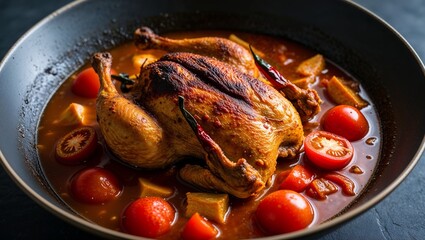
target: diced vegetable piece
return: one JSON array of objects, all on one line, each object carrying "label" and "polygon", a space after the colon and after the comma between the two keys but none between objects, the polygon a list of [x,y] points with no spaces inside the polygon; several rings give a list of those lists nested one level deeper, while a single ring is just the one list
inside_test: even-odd
[{"label": "diced vegetable piece", "polygon": [[202,193],[195,193],[189,192],[186,194],[187,200],[186,217],[189,217],[198,212],[201,215],[211,220],[213,220],[219,223],[224,223],[226,219],[225,219],[229,206],[229,198],[227,194]]},{"label": "diced vegetable piece", "polygon": [[298,67],[296,71],[298,71],[296,72],[305,76],[314,76],[319,74],[325,67],[325,60],[323,56],[319,54],[316,55],[302,62]]},{"label": "diced vegetable piece", "polygon": [[367,106],[368,104],[365,100],[361,98],[358,94],[349,87],[344,84],[340,79],[335,76],[333,76],[329,81],[327,84],[327,91],[329,95],[335,103],[340,104],[344,104],[352,106],[357,108],[360,109]]},{"label": "diced vegetable piece", "polygon": [[321,178],[316,178],[318,179],[313,180],[306,191],[306,194],[311,197],[320,200],[325,200],[327,196],[338,191],[337,187],[331,182],[325,179]]},{"label": "diced vegetable piece", "polygon": [[139,183],[141,191],[140,197],[153,196],[165,198],[170,197],[174,193],[173,189],[170,188],[157,185],[145,179],[141,178],[139,178]]},{"label": "diced vegetable piece", "polygon": [[[249,49],[250,44],[247,42],[238,37],[234,34],[231,34],[228,39],[236,43],[249,50],[250,48]],[[265,55],[264,53],[255,48],[251,46],[254,52],[258,55],[263,58]]]},{"label": "diced vegetable piece", "polygon": [[291,82],[300,88],[305,89],[307,89],[309,84],[314,82],[315,80],[314,76],[310,76],[306,77],[298,79],[291,81]]},{"label": "diced vegetable piece", "polygon": [[142,65],[146,65],[151,63],[157,60],[153,55],[149,54],[140,54],[138,55],[134,55],[132,61],[133,61],[133,65],[136,69],[140,69]]},{"label": "diced vegetable piece", "polygon": [[355,185],[353,181],[347,177],[341,174],[335,172],[333,173],[329,173],[323,176],[323,178],[324,178],[335,183],[339,186],[341,187],[343,193],[350,196],[354,196],[355,194],[355,190],[354,192],[355,186]]},{"label": "diced vegetable piece", "polygon": [[94,69],[93,70],[92,66],[81,71],[76,77],[71,87],[71,91],[78,96],[86,98],[96,98],[100,89],[100,81],[98,76]]},{"label": "diced vegetable piece", "polygon": [[65,126],[78,125],[83,123],[84,119],[84,113],[85,109],[82,105],[75,103],[71,103],[60,115],[58,121],[57,119],[54,123],[60,124]]},{"label": "diced vegetable piece", "polygon": [[301,165],[295,165],[290,171],[284,178],[281,183],[279,187],[279,189],[287,189],[292,190],[297,192],[301,192],[313,181],[314,177],[315,177],[313,173],[305,167]]},{"label": "diced vegetable piece", "polygon": [[206,219],[202,217],[199,213],[195,213],[188,221],[184,227],[181,236],[183,240],[208,240],[213,238],[218,234],[218,230]]},{"label": "diced vegetable piece", "polygon": [[133,65],[138,71],[143,65],[146,66],[146,65],[156,61],[164,54],[164,52],[159,50],[147,50],[149,51],[144,51],[144,52],[140,54],[134,55],[132,59]]}]

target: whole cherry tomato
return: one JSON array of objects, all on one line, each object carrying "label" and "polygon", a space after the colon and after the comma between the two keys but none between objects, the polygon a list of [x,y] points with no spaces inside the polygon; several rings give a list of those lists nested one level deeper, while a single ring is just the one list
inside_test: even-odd
[{"label": "whole cherry tomato", "polygon": [[323,116],[321,120],[321,125],[324,130],[344,137],[350,141],[354,141],[358,140],[362,138],[367,134],[369,130],[369,126],[368,122],[364,116],[357,108],[347,105],[338,105],[328,110]]},{"label": "whole cherry tomato", "polygon": [[71,165],[75,165],[80,163],[87,159],[95,150],[97,146],[97,138],[96,131],[91,127],[86,126],[78,128],[70,132],[61,138],[59,140],[56,145],[56,159],[60,162],[64,164]]},{"label": "whole cherry tomato", "polygon": [[312,222],[314,218],[314,214],[313,209],[307,199],[297,192],[290,190],[279,190],[274,192],[273,192],[260,201],[255,213],[256,218],[261,228],[270,234],[282,234],[303,229],[309,226]]},{"label": "whole cherry tomato", "polygon": [[125,210],[122,217],[122,226],[126,232],[135,235],[139,236],[152,238],[156,238],[164,234],[169,231],[174,220],[175,216],[175,211],[173,207],[165,200],[161,198],[157,197],[144,197],[136,200],[131,203]]},{"label": "whole cherry tomato", "polygon": [[87,203],[94,204],[98,204],[107,202],[117,197],[121,192],[122,187],[115,175],[111,172],[105,169],[97,167],[84,169],[77,173],[71,180],[71,191],[72,195],[76,200]]},{"label": "whole cherry tomato", "polygon": [[196,214],[193,214],[184,227],[181,235],[182,239],[187,240],[208,240],[213,238],[218,234],[218,230],[206,219],[202,217],[199,213],[194,213]]},{"label": "whole cherry tomato", "polygon": [[73,83],[72,88],[72,92],[77,95],[82,97],[91,98],[96,98],[99,92],[100,86],[100,82],[99,78],[97,74],[94,70],[93,68],[89,67],[80,72],[77,76]]},{"label": "whole cherry tomato", "polygon": [[347,165],[351,160],[354,154],[354,150],[350,142],[346,139],[340,136],[324,131],[314,131],[309,134],[305,139],[304,144],[305,153],[308,159],[312,162],[317,166],[327,170],[334,170],[341,169]]}]

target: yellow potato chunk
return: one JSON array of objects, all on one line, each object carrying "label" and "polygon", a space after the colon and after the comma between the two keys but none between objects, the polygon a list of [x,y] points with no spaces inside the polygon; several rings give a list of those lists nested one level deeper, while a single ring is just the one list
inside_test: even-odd
[{"label": "yellow potato chunk", "polygon": [[349,87],[343,84],[343,82],[338,78],[334,76],[329,80],[329,81],[327,85],[327,91],[329,95],[335,103],[340,104],[344,104],[352,106],[357,108],[360,109],[367,106],[368,104],[365,100],[361,98],[358,94]]},{"label": "yellow potato chunk", "polygon": [[142,53],[134,55],[132,59],[133,65],[135,68],[139,70],[142,66],[145,66],[158,60],[165,52],[160,50],[147,50]]},{"label": "yellow potato chunk", "polygon": [[207,219],[215,221],[219,223],[224,223],[226,219],[226,214],[228,210],[229,206],[229,198],[227,194],[202,193],[195,193],[189,192],[186,194],[187,200],[186,217],[190,217],[197,212],[201,215],[207,218]]},{"label": "yellow potato chunk", "polygon": [[84,106],[81,105],[76,103],[71,103],[59,116],[59,118],[53,123],[58,124],[65,126],[68,126],[82,124],[84,120],[84,114],[85,110]]},{"label": "yellow potato chunk", "polygon": [[300,88],[305,89],[307,89],[309,86],[309,84],[314,82],[315,80],[314,76],[309,76],[307,77],[306,77],[298,79],[291,81],[291,82]]},{"label": "yellow potato chunk", "polygon": [[141,191],[140,196],[140,197],[153,196],[164,198],[166,198],[171,196],[174,194],[174,190],[170,188],[157,185],[158,184],[154,184],[147,180],[142,178],[139,178],[139,183]]},{"label": "yellow potato chunk", "polygon": [[301,63],[300,64],[296,70],[299,74],[306,76],[315,76],[319,74],[325,67],[325,60],[323,56],[319,54],[316,55],[306,60]]}]

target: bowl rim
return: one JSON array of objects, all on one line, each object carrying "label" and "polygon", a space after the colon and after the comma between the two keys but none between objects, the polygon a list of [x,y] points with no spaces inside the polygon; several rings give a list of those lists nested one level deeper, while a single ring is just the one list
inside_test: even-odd
[{"label": "bowl rim", "polygon": [[[111,238],[138,239],[146,239],[139,237],[109,229],[88,221],[53,204],[31,188],[17,173],[8,162],[0,149],[0,161],[3,167],[9,176],[22,191],[39,205],[54,215],[77,227],[81,228],[91,233],[102,236]],[[390,184],[380,192],[374,196],[367,202],[358,206],[353,210],[348,211],[337,217],[308,229],[304,229],[286,234],[257,238],[256,239],[287,239],[297,238],[318,233],[341,224],[360,215],[380,202],[399,186],[404,179],[410,174],[418,162],[425,150],[425,134],[420,145],[412,159],[400,175]],[[51,13],[34,25],[21,36],[12,46],[7,52],[0,63],[0,72],[12,56],[16,49],[30,36],[42,26],[60,16],[67,11],[72,11],[75,7],[89,0],[76,0],[65,5]],[[357,3],[349,0],[343,0],[343,2],[369,15],[394,34],[405,46],[410,52],[420,66],[425,78],[425,67],[419,56],[408,42],[397,30],[376,14]]]}]

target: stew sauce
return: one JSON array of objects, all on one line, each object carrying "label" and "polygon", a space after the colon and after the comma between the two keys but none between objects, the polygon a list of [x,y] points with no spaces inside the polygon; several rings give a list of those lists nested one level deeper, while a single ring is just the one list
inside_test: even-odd
[{"label": "stew sauce", "polygon": [[[165,186],[174,189],[174,193],[168,200],[176,210],[176,218],[170,231],[159,239],[178,239],[188,218],[184,216],[186,192],[196,190],[181,181],[176,175],[180,164],[161,170],[149,171],[131,168],[121,163],[110,154],[102,139],[97,125],[95,111],[96,98],[87,98],[76,96],[71,90],[72,83],[79,71],[66,80],[56,92],[46,107],[39,126],[38,139],[38,150],[45,175],[53,188],[61,199],[73,210],[84,218],[102,226],[119,231],[123,231],[120,223],[122,213],[127,205],[140,196],[139,177],[161,186]],[[355,185],[355,196],[345,195],[340,189],[335,193],[328,195],[325,200],[317,200],[302,192],[314,208],[314,219],[310,227],[328,220],[340,212],[352,202],[362,192],[372,175],[378,158],[380,139],[380,130],[376,113],[373,104],[360,86],[360,96],[370,104],[361,110],[369,124],[369,132],[360,140],[351,142],[355,150],[354,156],[349,165],[342,169],[336,171],[352,180]],[[247,238],[259,237],[269,235],[260,229],[255,220],[254,213],[259,201],[265,196],[279,187],[278,174],[298,164],[307,165],[319,176],[325,172],[314,166],[301,152],[295,159],[278,159],[278,165],[271,184],[259,197],[242,200],[230,196],[230,205],[225,224],[212,222],[220,231],[218,238],[224,239]],[[94,154],[86,161],[79,165],[65,165],[57,160],[55,154],[55,147],[59,139],[79,125],[65,126],[57,123],[59,114],[65,110],[71,103],[77,103],[85,106],[84,119],[84,125],[92,126],[97,130],[99,142]],[[279,70],[282,75],[291,81],[301,78],[295,70],[301,62],[317,54],[311,50],[299,44],[283,39],[269,36],[238,32],[232,32],[245,41],[249,43],[264,54],[264,59]],[[79,170],[96,166],[109,170],[116,175],[123,187],[119,196],[114,200],[101,204],[91,204],[83,203],[75,199],[70,192],[70,180]],[[315,77],[315,81],[309,87],[316,89],[323,101],[321,105],[322,111],[312,120],[304,126],[305,135],[314,130],[321,130],[320,119],[327,110],[336,105],[329,97],[323,84],[334,76],[352,82],[357,83],[354,78],[329,61],[326,61],[325,69]],[[130,75],[137,74],[139,70],[133,65],[133,56],[141,52],[135,48],[134,43],[127,43],[110,50],[114,60],[113,68],[117,73],[124,72]],[[165,35],[172,38],[184,38],[204,36],[215,36],[228,37],[231,32],[219,31],[200,31],[172,33]]]}]

